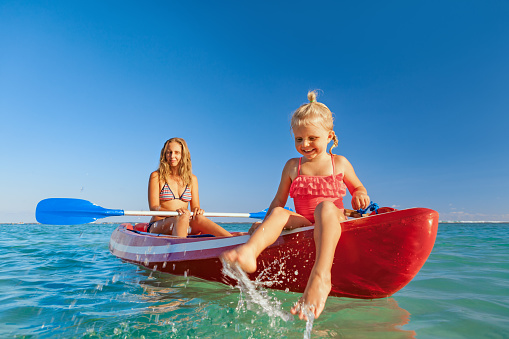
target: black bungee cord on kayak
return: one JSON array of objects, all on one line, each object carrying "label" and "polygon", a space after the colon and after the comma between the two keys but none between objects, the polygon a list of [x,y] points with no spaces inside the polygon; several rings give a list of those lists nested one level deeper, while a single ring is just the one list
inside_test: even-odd
[{"label": "black bungee cord on kayak", "polygon": [[356,211],[362,215],[365,214],[368,210],[372,212],[374,211],[376,215],[377,213],[378,215],[378,211],[379,207],[378,204],[371,201],[367,208],[363,209],[359,209]]}]

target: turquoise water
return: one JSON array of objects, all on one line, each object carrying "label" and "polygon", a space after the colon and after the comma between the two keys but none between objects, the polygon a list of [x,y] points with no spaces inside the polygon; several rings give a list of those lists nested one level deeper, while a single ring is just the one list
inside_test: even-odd
[{"label": "turquoise water", "polygon": [[[239,302],[239,290],[222,284],[203,281],[192,277],[179,277],[150,271],[121,261],[108,252],[109,236],[117,225],[103,224],[58,227],[32,224],[28,225],[0,225],[0,338],[290,338],[302,338],[307,324],[297,319],[288,321],[270,316],[256,305],[245,301]],[[360,300],[330,297],[323,315],[314,321],[311,338],[509,338],[509,224],[440,224],[436,244],[427,262],[414,280],[391,298],[375,300]],[[287,311],[300,295],[296,293],[268,290],[268,297],[281,303],[281,308]],[[247,230],[247,224],[223,224],[229,230]]]}]

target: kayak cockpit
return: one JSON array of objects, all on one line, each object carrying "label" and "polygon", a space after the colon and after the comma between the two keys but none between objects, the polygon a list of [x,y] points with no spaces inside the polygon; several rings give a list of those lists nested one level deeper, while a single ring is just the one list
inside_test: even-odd
[{"label": "kayak cockpit", "polygon": [[[122,226],[128,231],[142,235],[146,235],[162,237],[181,238],[176,236],[165,234],[151,233],[147,232],[148,223],[138,223],[133,225],[129,223],[124,223],[120,226]],[[196,234],[194,235],[188,235],[187,238],[223,238],[221,237],[217,237],[211,234]],[[247,235],[247,232],[231,232],[232,236]]]}]

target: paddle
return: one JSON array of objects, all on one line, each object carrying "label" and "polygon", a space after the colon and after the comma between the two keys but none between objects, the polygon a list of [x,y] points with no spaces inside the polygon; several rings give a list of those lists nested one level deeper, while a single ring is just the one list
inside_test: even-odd
[{"label": "paddle", "polygon": [[[174,211],[126,211],[118,209],[108,209],[94,204],[86,200],[69,198],[48,198],[40,201],[36,208],[36,220],[42,224],[65,225],[86,224],[102,218],[116,216],[176,216],[179,214]],[[230,217],[249,218],[262,219],[266,216],[267,209],[254,213],[226,213],[204,212],[204,216],[211,217]]]}]

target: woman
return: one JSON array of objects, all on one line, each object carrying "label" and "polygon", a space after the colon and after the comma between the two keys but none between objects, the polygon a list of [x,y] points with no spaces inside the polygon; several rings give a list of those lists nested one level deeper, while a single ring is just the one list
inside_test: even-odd
[{"label": "woman", "polygon": [[[174,217],[152,217],[146,232],[162,234],[169,234],[180,237],[185,237],[189,234],[211,234],[217,236],[232,236],[229,232],[203,215],[203,210],[200,208],[197,177],[192,174],[190,152],[184,139],[178,138],[172,138],[166,141],[161,151],[159,168],[150,175],[148,190],[148,198],[150,210],[155,211],[177,211],[179,215]],[[192,211],[194,212],[192,218],[189,208],[189,202]]]}]

